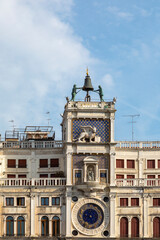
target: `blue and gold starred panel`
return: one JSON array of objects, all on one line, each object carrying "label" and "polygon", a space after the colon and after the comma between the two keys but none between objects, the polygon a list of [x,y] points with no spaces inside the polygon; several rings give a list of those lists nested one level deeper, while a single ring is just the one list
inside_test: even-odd
[{"label": "blue and gold starred panel", "polygon": [[77,139],[82,131],[81,126],[87,126],[96,127],[96,136],[100,136],[101,140],[100,142],[102,143],[109,142],[110,140],[110,120],[108,119],[73,119],[72,130],[72,139]]},{"label": "blue and gold starred panel", "polygon": [[104,218],[104,215],[102,210],[97,204],[89,203],[84,205],[79,209],[77,216],[79,222],[84,228],[91,229],[95,229],[99,227],[102,223]]}]

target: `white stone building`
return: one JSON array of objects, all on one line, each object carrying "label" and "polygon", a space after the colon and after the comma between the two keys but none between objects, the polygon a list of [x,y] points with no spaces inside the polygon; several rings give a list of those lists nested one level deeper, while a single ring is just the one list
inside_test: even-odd
[{"label": "white stone building", "polygon": [[115,142],[114,137],[115,100],[108,102],[102,101],[94,102],[87,96],[87,101],[67,101],[62,118],[62,141],[56,141],[51,127],[29,126],[24,129],[16,129],[12,132],[6,132],[5,141],[0,141],[0,237],[5,239],[9,237],[18,238],[33,237],[33,239],[44,237],[52,238],[56,236],[63,239],[89,239],[93,238],[98,239],[136,238],[145,239],[160,238],[160,142]]}]

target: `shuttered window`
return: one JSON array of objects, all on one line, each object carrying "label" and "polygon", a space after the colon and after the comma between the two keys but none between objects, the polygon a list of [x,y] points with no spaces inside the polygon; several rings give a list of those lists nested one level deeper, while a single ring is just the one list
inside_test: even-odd
[{"label": "shuttered window", "polygon": [[131,206],[139,206],[139,198],[131,198]]},{"label": "shuttered window", "polygon": [[117,174],[116,177],[116,179],[124,179],[124,175]]},{"label": "shuttered window", "polygon": [[133,160],[127,160],[127,168],[135,168],[135,161]]},{"label": "shuttered window", "polygon": [[120,198],[120,206],[128,206],[128,198]]},{"label": "shuttered window", "polygon": [[40,168],[47,168],[48,166],[48,159],[40,159]]},{"label": "shuttered window", "polygon": [[155,168],[155,160],[147,160],[147,168]]},{"label": "shuttered window", "polygon": [[160,206],[160,198],[153,198],[153,206]]},{"label": "shuttered window", "polygon": [[124,168],[124,159],[116,159],[116,167],[119,168]]},{"label": "shuttered window", "polygon": [[40,174],[40,178],[48,178],[48,174]]},{"label": "shuttered window", "polygon": [[155,178],[155,175],[147,175],[147,178],[151,179]]},{"label": "shuttered window", "polygon": [[50,167],[59,167],[59,159],[50,159]]},{"label": "shuttered window", "polygon": [[16,159],[8,159],[7,164],[8,162],[7,167],[10,168],[16,168]]},{"label": "shuttered window", "polygon": [[7,178],[16,178],[16,175],[14,174],[9,174],[8,173]]},{"label": "shuttered window", "polygon": [[27,167],[26,164],[26,159],[19,159],[18,162],[18,168],[26,168]]},{"label": "shuttered window", "polygon": [[135,175],[127,175],[127,179],[134,179],[135,177]]},{"label": "shuttered window", "polygon": [[18,175],[18,178],[26,178],[26,174],[20,174],[22,175]]}]

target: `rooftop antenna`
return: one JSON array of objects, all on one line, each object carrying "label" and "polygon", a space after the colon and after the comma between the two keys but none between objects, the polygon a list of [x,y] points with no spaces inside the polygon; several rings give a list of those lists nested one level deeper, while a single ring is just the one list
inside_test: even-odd
[{"label": "rooftop antenna", "polygon": [[131,118],[131,122],[128,122],[132,124],[132,141],[134,141],[134,123],[136,123],[134,120],[135,117],[139,117],[141,115],[139,114],[133,114],[129,115],[123,115],[123,117],[130,117]]},{"label": "rooftop antenna", "polygon": [[[48,126],[50,126],[50,120],[52,119],[48,118],[47,121],[48,119]],[[50,112],[49,111],[45,113],[49,116],[47,117],[50,117]]]},{"label": "rooftop antenna", "polygon": [[14,124],[14,120],[10,120],[9,122],[13,123],[12,128],[13,126],[13,130],[14,132],[15,125]]}]

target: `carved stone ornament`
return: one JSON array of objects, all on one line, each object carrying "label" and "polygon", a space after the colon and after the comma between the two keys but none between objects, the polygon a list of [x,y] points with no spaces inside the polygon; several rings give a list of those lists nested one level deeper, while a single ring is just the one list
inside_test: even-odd
[{"label": "carved stone ornament", "polygon": [[82,126],[80,128],[82,129],[82,133],[81,131],[79,138],[78,136],[78,139],[73,140],[75,141],[80,142],[94,142],[99,143],[101,139],[99,136],[96,136],[96,127],[86,126]]}]

